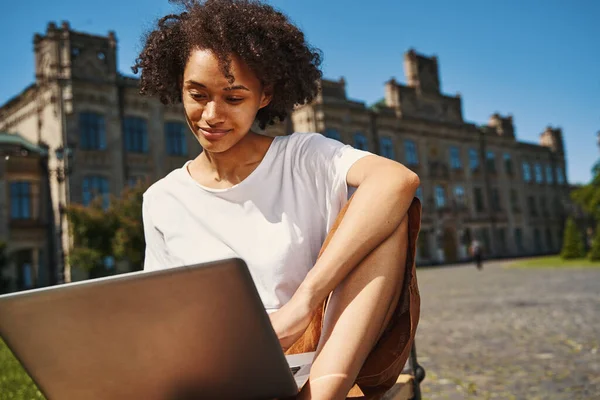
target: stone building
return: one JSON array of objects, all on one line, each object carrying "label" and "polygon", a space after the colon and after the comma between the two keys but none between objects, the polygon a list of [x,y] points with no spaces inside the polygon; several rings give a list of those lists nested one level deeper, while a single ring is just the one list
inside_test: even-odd
[{"label": "stone building", "polygon": [[[322,94],[311,104],[298,108],[287,122],[270,128],[264,133],[272,135],[314,131],[402,162],[418,173],[423,184],[418,193],[424,204],[423,228],[419,244],[419,263],[451,262],[467,258],[466,245],[474,237],[481,238],[490,256],[524,255],[555,252],[560,246],[564,204],[567,199],[566,164],[561,130],[549,128],[541,134],[539,145],[517,142],[511,116],[493,115],[486,127],[463,121],[461,96],[449,96],[441,92],[437,58],[419,55],[411,50],[405,54],[406,85],[392,80],[386,83],[383,100],[372,106],[346,98],[345,81],[321,80]],[[45,34],[34,37],[36,75],[34,83],[0,107],[0,131],[21,135],[27,142],[47,147],[47,163],[55,232],[57,236],[55,261],[59,272],[63,270],[62,249],[67,250],[69,239],[62,207],[71,202],[88,203],[94,195],[118,195],[126,185],[142,180],[155,181],[201,151],[198,142],[188,133],[181,105],[165,106],[156,99],[139,96],[137,79],[126,77],[117,71],[117,41],[114,31],[103,37],[72,31],[68,24],[49,23]],[[68,267],[63,271],[65,281],[86,278],[73,275]]]},{"label": "stone building", "polygon": [[363,102],[347,99],[344,78],[337,81],[323,81],[321,93],[316,101],[295,111],[292,117],[294,130],[306,132],[315,131],[336,139],[399,161],[416,172],[422,181],[417,195],[421,199],[424,211],[417,260],[421,264],[461,261],[468,258],[468,245],[475,237],[482,242],[487,255],[493,257],[519,256],[559,252],[561,245],[563,224],[569,191],[566,175],[566,160],[561,129],[548,127],[540,135],[540,144],[521,143],[516,138],[512,116],[491,115],[487,125],[478,126],[463,119],[461,96],[445,95],[441,90],[437,58],[423,56],[410,49],[403,58],[407,85],[392,79],[385,84],[384,99],[369,107]]},{"label": "stone building", "polygon": [[28,141],[19,135],[0,132],[0,241],[3,246],[3,265],[0,265],[0,294],[17,290],[29,289],[56,283],[57,279],[53,245],[55,234],[52,219],[52,210],[49,200],[49,182],[47,164],[47,150]]}]

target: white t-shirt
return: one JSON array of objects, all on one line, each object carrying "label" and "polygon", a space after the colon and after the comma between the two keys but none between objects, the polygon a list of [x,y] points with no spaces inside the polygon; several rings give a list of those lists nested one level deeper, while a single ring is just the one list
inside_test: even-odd
[{"label": "white t-shirt", "polygon": [[214,189],[205,187],[193,180],[187,169],[188,162],[151,186],[144,194],[143,216],[146,244],[144,269],[148,271],[236,257],[243,259],[246,263],[266,309],[277,310],[290,299],[314,264],[327,234],[348,197],[347,172],[356,161],[370,153],[356,149],[318,134],[295,133],[289,136],[276,137],[258,167],[244,180],[229,189]]}]

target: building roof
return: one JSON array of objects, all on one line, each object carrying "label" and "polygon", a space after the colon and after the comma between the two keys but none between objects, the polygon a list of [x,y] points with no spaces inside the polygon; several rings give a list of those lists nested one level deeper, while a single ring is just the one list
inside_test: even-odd
[{"label": "building roof", "polygon": [[41,155],[47,153],[47,150],[41,147],[30,142],[18,134],[14,134],[5,132],[0,132],[0,146],[19,146],[27,151],[37,153]]},{"label": "building roof", "polygon": [[18,94],[14,96],[7,101],[3,104],[0,104],[0,110],[7,109],[18,103],[20,99],[21,99],[30,91],[36,87],[36,83],[32,83],[24,89]]}]

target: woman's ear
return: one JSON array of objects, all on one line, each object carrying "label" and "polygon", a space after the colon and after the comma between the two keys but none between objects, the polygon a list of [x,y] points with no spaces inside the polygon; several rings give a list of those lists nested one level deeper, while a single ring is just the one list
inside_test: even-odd
[{"label": "woman's ear", "polygon": [[273,85],[268,85],[263,88],[263,91],[261,99],[259,108],[263,108],[267,106],[271,102],[273,95]]}]

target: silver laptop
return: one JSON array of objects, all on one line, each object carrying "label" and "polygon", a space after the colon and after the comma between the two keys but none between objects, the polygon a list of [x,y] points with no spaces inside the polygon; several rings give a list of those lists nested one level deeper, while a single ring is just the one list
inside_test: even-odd
[{"label": "silver laptop", "polygon": [[[140,272],[0,296],[0,334],[47,399],[112,400],[129,399],[162,400],[211,399],[267,399],[288,397],[297,394],[298,386],[293,375],[300,365],[288,364],[271,325],[245,263],[238,258],[153,272]],[[295,357],[295,364],[308,362],[307,355]]]}]

